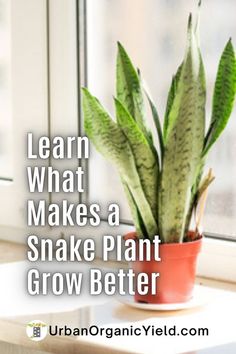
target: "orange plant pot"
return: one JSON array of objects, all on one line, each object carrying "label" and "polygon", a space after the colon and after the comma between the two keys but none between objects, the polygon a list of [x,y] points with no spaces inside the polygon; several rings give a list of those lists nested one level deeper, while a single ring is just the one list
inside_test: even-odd
[{"label": "orange plant pot", "polygon": [[[152,245],[152,253],[150,261],[138,261],[130,262],[135,274],[143,272],[147,274],[150,284],[152,273],[159,273],[159,277],[157,279],[156,290],[155,294],[151,294],[151,289],[146,295],[141,295],[136,292],[134,297],[136,302],[157,304],[166,303],[179,303],[186,302],[191,299],[194,286],[196,271],[196,265],[197,257],[201,249],[202,243],[202,238],[198,239],[199,240],[182,243],[174,243],[160,244],[159,248],[159,252],[161,260],[159,261],[154,260],[153,250],[154,250]],[[136,232],[125,235],[125,239],[130,238],[136,239]],[[139,248],[139,244],[137,239],[137,258],[138,260]]]}]

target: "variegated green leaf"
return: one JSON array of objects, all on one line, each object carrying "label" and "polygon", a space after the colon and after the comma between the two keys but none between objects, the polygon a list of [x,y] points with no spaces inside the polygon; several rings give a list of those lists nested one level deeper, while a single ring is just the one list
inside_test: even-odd
[{"label": "variegated green leaf", "polygon": [[116,87],[117,97],[119,101],[123,104],[130,114],[136,121],[140,128],[147,137],[149,134],[144,122],[144,102],[141,85],[139,76],[128,55],[122,45],[118,41],[117,67],[116,72]]},{"label": "variegated green leaf", "polygon": [[139,210],[146,229],[150,238],[152,238],[158,231],[156,222],[151,210],[151,208],[144,194],[139,176],[136,167],[135,161],[132,150],[126,137],[122,130],[110,117],[100,104],[98,100],[90,94],[87,89],[83,89],[83,97],[84,127],[86,133],[97,149],[102,155],[112,162],[115,163],[122,178],[128,185],[136,204],[139,205]]},{"label": "variegated green leaf", "polygon": [[192,21],[190,16],[188,27],[188,45],[177,89],[169,115],[162,175],[159,206],[159,226],[161,235],[165,242],[182,242],[184,235],[186,218],[188,214],[191,201],[191,189],[196,179],[199,167],[201,163],[201,152],[203,147],[205,118],[205,85],[203,64],[199,55],[199,51],[194,33],[192,27]]},{"label": "variegated green leaf", "polygon": [[213,99],[213,104],[211,122],[205,141],[205,145],[203,154],[206,155],[209,150],[218,138],[224,129],[228,121],[233,108],[236,90],[236,62],[234,49],[230,38],[225,48],[221,57],[218,69],[215,85]]},{"label": "variegated green leaf", "polygon": [[99,152],[103,154],[105,157],[118,165],[121,170],[124,166],[126,162],[129,167],[129,162],[132,166],[133,157],[131,149],[125,136],[122,131],[117,125],[110,117],[103,108],[99,102],[95,97],[91,95],[87,89],[83,89],[83,101],[84,123],[85,132],[93,143]]},{"label": "variegated green leaf", "polygon": [[136,204],[134,199],[127,184],[124,180],[121,179],[130,209],[132,217],[132,218],[135,228],[138,238],[148,238],[148,235],[146,231],[145,226],[142,220],[137,204]]},{"label": "variegated green leaf", "polygon": [[153,119],[157,132],[159,143],[161,155],[161,159],[163,159],[164,151],[164,143],[162,131],[160,120],[157,110],[157,109],[150,95],[146,89],[145,92],[152,112]]},{"label": "variegated green leaf", "polygon": [[[141,75],[141,73],[139,69],[137,69],[138,74],[140,79],[140,83],[142,88],[142,90],[145,94],[148,100],[151,110],[154,122],[157,132],[159,142],[161,157],[161,159],[164,151],[164,148],[162,132],[161,124],[157,110],[153,100]],[[153,152],[156,157],[159,167],[161,164],[161,160],[159,159],[159,155],[154,145],[152,133],[149,130],[148,133],[146,137]]]},{"label": "variegated green leaf", "polygon": [[157,218],[157,199],[158,177],[158,164],[146,138],[141,130],[137,124],[119,100],[115,99],[116,111],[116,115],[118,124],[121,128],[128,140],[132,150],[134,157],[137,170],[144,193],[149,204],[151,208],[154,218]]},{"label": "variegated green leaf", "polygon": [[164,140],[165,142],[166,138],[169,122],[169,116],[173,103],[177,90],[178,84],[180,77],[181,71],[183,64],[181,64],[178,69],[175,75],[173,76],[170,89],[168,95],[167,99],[166,110],[164,118],[163,134]]}]

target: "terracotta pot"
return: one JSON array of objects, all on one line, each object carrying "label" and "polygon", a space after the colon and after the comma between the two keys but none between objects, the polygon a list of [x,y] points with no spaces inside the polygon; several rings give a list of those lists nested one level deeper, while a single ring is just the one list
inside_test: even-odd
[{"label": "terracotta pot", "polygon": [[[160,244],[159,252],[161,261],[155,261],[153,255],[153,248],[152,251],[151,261],[138,261],[131,262],[131,266],[136,274],[143,272],[148,274],[150,280],[152,273],[159,273],[160,275],[157,279],[156,294],[151,294],[151,291],[144,295],[135,294],[135,301],[146,303],[178,303],[185,302],[191,299],[194,285],[196,270],[196,263],[198,254],[200,251],[202,243],[202,237],[195,241],[180,243]],[[134,232],[125,236],[125,238],[136,238],[136,233]],[[139,251],[139,243],[137,239],[137,256]]]}]

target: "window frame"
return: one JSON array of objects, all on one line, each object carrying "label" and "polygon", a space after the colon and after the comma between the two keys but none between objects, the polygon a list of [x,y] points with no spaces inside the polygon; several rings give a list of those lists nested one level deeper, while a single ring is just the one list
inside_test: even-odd
[{"label": "window frame", "polygon": [[[24,167],[28,163],[25,158],[26,152],[26,133],[30,127],[31,131],[43,130],[46,135],[48,132],[47,126],[48,112],[47,69],[47,60],[45,44],[45,39],[47,35],[47,19],[45,15],[46,7],[46,1],[41,2],[26,0],[19,2],[15,0],[11,0],[10,6],[11,60],[11,64],[12,78],[11,87],[13,139],[13,157],[14,173],[13,180],[7,182],[2,179],[0,181],[0,191],[2,206],[0,216],[1,234],[1,238],[22,242],[25,234],[25,222],[24,207],[20,201],[28,198],[25,183]],[[30,20],[26,22],[24,16],[28,16]],[[25,136],[25,141],[21,141],[23,136]],[[42,55],[38,56],[39,51]]]}]

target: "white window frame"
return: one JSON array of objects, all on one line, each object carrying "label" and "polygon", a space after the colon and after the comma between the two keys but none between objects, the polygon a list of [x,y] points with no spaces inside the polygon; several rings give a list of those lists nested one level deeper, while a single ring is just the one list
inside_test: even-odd
[{"label": "white window frame", "polygon": [[[24,159],[26,148],[26,139],[24,144],[22,137],[29,131],[52,136],[60,134],[68,135],[83,135],[79,91],[81,85],[86,85],[86,0],[20,0],[11,0],[12,30],[12,85],[14,152],[14,159],[15,173],[13,182],[0,182],[0,194],[2,205],[0,216],[0,238],[23,243],[29,231],[26,227],[25,213],[19,200],[30,198],[26,185],[25,166],[29,163]],[[236,241],[215,239],[206,234],[203,243],[203,247],[198,264],[198,275],[226,281],[236,282]],[[122,222],[119,228],[111,228],[104,220],[97,229],[87,227],[82,229],[70,228],[66,234],[74,233],[80,237],[94,236],[101,253],[101,236],[105,234],[123,234],[133,227]],[[65,230],[59,228],[55,231],[49,228],[45,228],[39,231],[46,235],[53,235],[58,237],[61,232],[65,233]],[[51,201],[57,200],[61,195],[40,195],[40,198],[45,198]],[[86,202],[88,196],[85,192],[81,198],[76,194],[71,199]],[[79,161],[72,161],[72,168],[77,165]],[[53,166],[57,166],[57,162],[49,161]],[[88,178],[86,188],[89,192]],[[22,82],[26,83],[22,87]]]},{"label": "white window frame", "polygon": [[47,123],[48,113],[47,109],[48,105],[47,88],[47,54],[45,44],[46,32],[45,1],[29,0],[20,1],[14,0],[9,1],[10,11],[11,53],[11,89],[13,140],[13,162],[14,172],[13,181],[5,182],[0,180],[1,211],[0,216],[1,234],[1,238],[18,241],[22,241],[25,232],[24,211],[24,206],[21,202],[26,196],[26,187],[24,171],[24,167],[27,163],[25,158],[26,152],[26,134],[29,128],[34,132],[40,131],[45,134],[48,134]]},{"label": "white window frame", "polygon": [[[0,238],[12,241],[25,243],[27,235],[34,232],[40,235],[59,235],[62,230],[58,229],[56,232],[49,227],[31,229],[26,226],[26,204],[28,199],[44,199],[49,202],[55,202],[61,195],[46,193],[30,194],[27,186],[26,167],[34,164],[26,158],[27,140],[27,133],[31,132],[37,137],[45,135],[52,137],[58,135],[80,135],[78,119],[77,54],[77,0],[55,0],[9,0],[10,7],[11,57],[11,89],[13,137],[13,160],[14,172],[13,181],[6,181],[0,180],[0,197],[1,201],[0,224]],[[71,168],[77,166],[78,161],[70,161],[70,165],[64,161],[64,166]],[[57,161],[46,161],[46,163],[58,168]],[[78,201],[78,195],[73,198]],[[62,162],[59,168],[63,168]],[[41,162],[37,161],[38,166]]]}]

